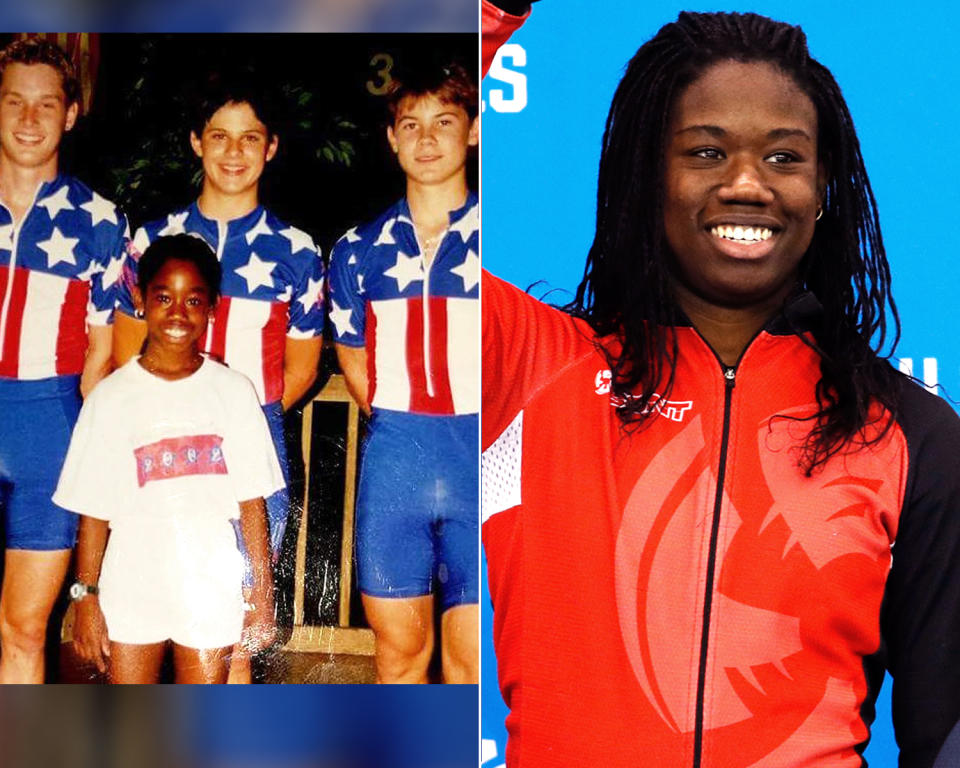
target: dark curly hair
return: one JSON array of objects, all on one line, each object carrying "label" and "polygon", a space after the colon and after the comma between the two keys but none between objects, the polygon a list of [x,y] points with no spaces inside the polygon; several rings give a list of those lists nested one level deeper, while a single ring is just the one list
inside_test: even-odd
[{"label": "dark curly hair", "polygon": [[[801,468],[809,475],[852,440],[879,441],[896,418],[902,378],[887,362],[882,351],[889,339],[889,356],[899,339],[900,323],[890,292],[890,272],[883,245],[874,196],[865,170],[852,118],[833,74],[810,56],[803,29],[754,14],[683,12],[635,53],[614,95],[603,138],[598,183],[596,230],[582,281],[568,311],[587,320],[599,336],[614,335],[620,342],[618,353],[605,351],[613,376],[612,389],[625,403],[619,412],[627,429],[642,426],[654,410],[645,407],[657,391],[665,398],[672,387],[678,345],[672,328],[680,318],[671,283],[671,259],[664,231],[664,152],[671,109],[679,95],[708,68],[721,61],[766,62],[788,75],[811,100],[817,112],[819,157],[829,172],[821,219],[801,264],[801,278],[822,304],[823,312],[811,343],[820,355],[821,377],[816,388],[818,410],[800,455]],[[863,430],[877,415],[870,410],[875,403],[884,406],[884,421],[865,438]]]},{"label": "dark curly hair", "polygon": [[140,258],[137,267],[137,286],[142,296],[146,297],[148,287],[165,263],[171,260],[180,260],[194,264],[206,284],[211,305],[215,305],[220,299],[222,270],[216,255],[206,242],[200,238],[190,234],[180,234],[169,236],[159,237],[148,246]]}]

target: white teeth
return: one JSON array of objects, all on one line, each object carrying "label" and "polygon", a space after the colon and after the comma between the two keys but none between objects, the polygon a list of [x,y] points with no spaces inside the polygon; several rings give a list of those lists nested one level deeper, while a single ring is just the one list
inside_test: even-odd
[{"label": "white teeth", "polygon": [[763,227],[748,227],[738,226],[720,225],[711,228],[710,232],[714,236],[725,239],[743,242],[760,242],[768,240],[773,234],[771,229]]}]

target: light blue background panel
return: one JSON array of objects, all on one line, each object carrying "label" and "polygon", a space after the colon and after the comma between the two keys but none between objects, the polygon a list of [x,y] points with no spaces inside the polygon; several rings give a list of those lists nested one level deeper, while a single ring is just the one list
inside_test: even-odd
[{"label": "light blue background panel", "polygon": [[[540,297],[553,288],[550,303],[565,303],[578,283],[593,234],[600,141],[610,100],[625,66],[637,47],[681,11],[753,11],[804,27],[812,54],[832,71],[844,93],[855,122],[878,205],[903,331],[897,354],[901,364],[931,386],[940,384],[951,398],[960,399],[960,353],[956,320],[960,282],[960,229],[957,225],[960,176],[960,63],[957,58],[960,13],[949,3],[760,2],[750,5],[643,3],[632,0],[543,0],[535,5],[532,17],[502,51],[483,84],[482,172],[483,176],[482,257],[487,268],[524,289],[541,280],[532,292]],[[505,709],[498,691],[490,628],[493,619],[485,583],[482,601],[483,639],[483,768],[496,768],[503,763]],[[895,767],[897,751],[890,723],[889,678],[881,694],[867,758],[873,768]]]}]

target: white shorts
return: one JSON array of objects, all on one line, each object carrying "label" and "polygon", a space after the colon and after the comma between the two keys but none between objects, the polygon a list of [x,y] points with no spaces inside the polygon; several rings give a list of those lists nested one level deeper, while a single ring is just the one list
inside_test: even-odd
[{"label": "white shorts", "polygon": [[191,520],[189,527],[139,520],[135,523],[112,529],[102,567],[100,583],[100,604],[106,621],[109,639],[117,643],[150,644],[169,640],[186,647],[204,649],[231,646],[240,640],[244,617],[242,592],[243,560],[237,548],[234,529],[228,520]]}]

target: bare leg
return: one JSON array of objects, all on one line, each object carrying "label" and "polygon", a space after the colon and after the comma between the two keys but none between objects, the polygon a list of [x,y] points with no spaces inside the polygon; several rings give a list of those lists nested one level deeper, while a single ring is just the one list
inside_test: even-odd
[{"label": "bare leg", "polygon": [[426,683],[428,668],[434,645],[433,616],[433,597],[429,595],[415,598],[380,598],[362,595],[362,600],[367,619],[376,636],[376,663],[378,683]]},{"label": "bare leg", "polygon": [[477,604],[465,604],[452,607],[445,611],[441,619],[443,676],[446,683],[467,683],[476,684],[479,680],[479,650],[478,646],[479,628],[479,609]]},{"label": "bare leg", "polygon": [[44,650],[47,622],[65,577],[69,563],[71,549],[50,551],[8,550],[5,556],[5,569],[0,597],[0,683],[42,683],[44,679]]},{"label": "bare leg", "polygon": [[233,646],[208,649],[196,649],[174,644],[174,662],[176,683],[185,684],[223,684],[227,682],[228,676],[228,662]]},{"label": "bare leg", "polygon": [[160,674],[166,647],[166,642],[147,644],[133,644],[110,642],[111,650],[108,666],[109,681],[114,684],[153,684],[159,682]]}]

